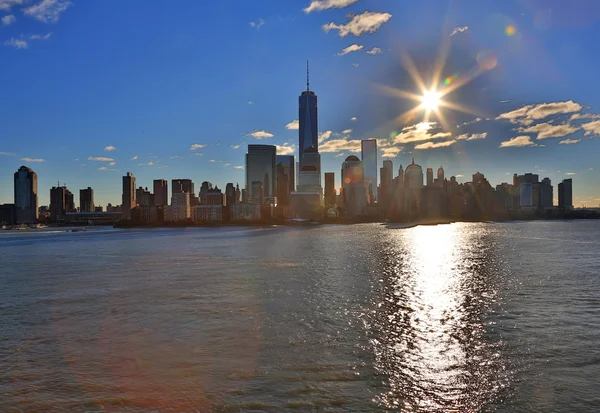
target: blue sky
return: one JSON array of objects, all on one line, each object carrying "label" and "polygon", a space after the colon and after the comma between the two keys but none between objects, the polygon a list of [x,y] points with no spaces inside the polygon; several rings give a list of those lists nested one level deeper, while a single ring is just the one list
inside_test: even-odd
[{"label": "blue sky", "polygon": [[[0,203],[12,202],[12,176],[19,166],[26,165],[38,172],[40,205],[49,204],[49,187],[64,182],[76,194],[80,188],[94,187],[96,204],[120,204],[121,176],[130,170],[136,176],[138,185],[150,187],[153,179],[193,178],[197,188],[204,179],[220,185],[245,181],[244,158],[246,143],[279,144],[281,153],[296,153],[298,131],[294,129],[298,95],[305,87],[305,61],[311,60],[311,88],[318,94],[323,170],[339,173],[342,160],[360,147],[358,139],[376,137],[380,140],[379,162],[391,158],[395,168],[414,159],[425,168],[444,166],[447,176],[455,175],[465,183],[475,171],[483,172],[493,185],[512,180],[512,173],[534,172],[551,178],[554,186],[567,176],[574,179],[575,206],[600,204],[600,190],[596,176],[600,168],[600,101],[597,84],[600,55],[594,53],[600,33],[600,1],[463,1],[333,0],[245,1],[239,0],[162,2],[145,0],[0,0]],[[422,93],[406,69],[409,56],[427,87],[443,93],[442,101],[463,110],[442,107],[427,118],[421,109],[410,116],[401,116],[419,104],[400,91]],[[446,57],[437,85],[432,85],[434,64],[442,54]]]}]

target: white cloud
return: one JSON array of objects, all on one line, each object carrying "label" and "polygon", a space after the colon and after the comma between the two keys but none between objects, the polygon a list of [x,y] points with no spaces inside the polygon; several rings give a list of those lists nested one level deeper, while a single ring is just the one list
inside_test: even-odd
[{"label": "white cloud", "polygon": [[454,178],[462,178],[465,176],[462,174],[458,174],[454,176],[456,177]]},{"label": "white cloud", "polygon": [[45,161],[44,159],[38,158],[31,158],[25,157],[20,159],[22,160],[22,161],[34,163],[40,163]]},{"label": "white cloud", "polygon": [[11,38],[11,39],[6,41],[3,43],[5,46],[9,46],[13,47],[17,49],[26,49],[28,48],[28,44],[26,40],[20,39]]},{"label": "white cloud", "polygon": [[335,155],[336,158],[345,156],[345,153],[343,152]]},{"label": "white cloud", "polygon": [[450,36],[453,36],[459,33],[460,33],[464,32],[468,30],[468,26],[465,26],[461,27],[455,27],[450,34]]},{"label": "white cloud", "polygon": [[577,174],[574,172],[568,172],[564,174],[567,176],[573,176]]},{"label": "white cloud", "polygon": [[261,131],[255,131],[248,134],[245,136],[250,136],[255,138],[258,139],[266,139],[271,138],[274,136],[273,134],[263,130],[259,130]]},{"label": "white cloud", "polygon": [[351,129],[347,129],[343,131],[342,130],[342,134],[348,135],[346,134],[351,134],[353,130]]},{"label": "white cloud", "polygon": [[330,130],[329,130],[319,134],[318,138],[318,142],[319,144],[324,142],[329,139],[332,135],[332,131]]},{"label": "white cloud", "polygon": [[111,162],[115,160],[113,158],[105,157],[91,157],[91,156],[87,158],[89,159],[87,160],[92,161],[107,162]]},{"label": "white cloud", "polygon": [[255,103],[251,100],[250,100],[246,103],[249,105],[253,105]]},{"label": "white cloud", "polygon": [[183,157],[181,156],[171,156],[168,158],[173,159],[183,159]]},{"label": "white cloud", "polygon": [[585,130],[585,136],[600,136],[600,121],[594,121],[582,125],[581,127]]},{"label": "white cloud", "polygon": [[357,121],[357,117],[355,116],[353,117],[351,117],[350,120],[353,121]]},{"label": "white cloud", "polygon": [[544,103],[533,105],[527,105],[513,111],[501,114],[496,118],[497,120],[506,119],[514,123],[518,123],[524,125],[529,125],[536,120],[543,119],[552,115],[565,114],[582,111],[583,106],[571,100],[569,101]]},{"label": "white cloud", "polygon": [[110,162],[108,162],[110,163],[107,165],[112,166],[116,165],[116,162],[114,161]]},{"label": "white cloud", "polygon": [[15,153],[5,152],[0,152],[0,155],[7,156],[13,156],[17,155]]},{"label": "white cloud", "polygon": [[204,144],[192,144],[189,150],[191,151],[195,151],[195,150],[204,148],[208,145]]},{"label": "white cloud", "polygon": [[104,148],[105,151],[115,151],[117,148],[115,146],[109,145]]},{"label": "white cloud", "polygon": [[580,143],[582,139],[564,139],[559,142],[559,144],[568,145]]},{"label": "white cloud", "polygon": [[15,5],[19,5],[23,4],[23,0],[0,0],[0,10],[6,11],[10,11],[11,7]]},{"label": "white cloud", "polygon": [[154,164],[155,163],[151,161],[147,163],[147,166],[153,166]]},{"label": "white cloud", "polygon": [[402,150],[404,148],[400,147],[386,147],[381,149],[383,159],[384,158],[393,158],[397,156]]},{"label": "white cloud", "polygon": [[283,144],[285,145],[276,145],[277,150],[275,152],[279,155],[290,155],[294,154],[296,149],[294,145],[287,145]]},{"label": "white cloud", "polygon": [[256,30],[260,30],[261,27],[265,25],[265,21],[261,18],[256,22],[251,22],[248,24],[252,27],[258,29]]},{"label": "white cloud", "polygon": [[421,150],[438,148],[443,147],[448,147],[456,143],[458,141],[454,140],[448,140],[450,141],[445,141],[436,143],[432,142],[427,142],[416,145],[414,149],[417,150]]},{"label": "white cloud", "polygon": [[353,44],[349,46],[344,48],[341,52],[337,53],[337,56],[342,56],[346,55],[350,53],[356,52],[361,50],[365,47],[363,45]]},{"label": "white cloud", "polygon": [[225,167],[230,166],[231,166],[231,163],[225,163],[224,165]]},{"label": "white cloud", "polygon": [[217,162],[213,159],[209,160],[210,163],[214,163]]},{"label": "white cloud", "polygon": [[344,8],[349,6],[359,1],[357,0],[312,0],[309,6],[303,10],[306,14],[310,13],[313,11],[320,11],[329,9],[340,8]]},{"label": "white cloud", "polygon": [[137,154],[136,156],[132,157],[131,160],[137,160],[138,158]]},{"label": "white cloud", "polygon": [[54,23],[58,22],[60,15],[73,4],[69,1],[65,0],[43,0],[37,4],[24,9],[24,13],[40,21],[47,23]]},{"label": "white cloud", "polygon": [[359,63],[352,63],[352,66],[355,67],[355,68],[360,66]]},{"label": "white cloud", "polygon": [[106,167],[99,167],[98,170],[102,171],[106,171],[109,169]]},{"label": "white cloud", "polygon": [[332,22],[321,26],[326,33],[332,30],[337,30],[340,37],[344,37],[350,34],[357,36],[374,33],[380,29],[380,27],[391,19],[392,15],[388,13],[372,12],[366,11],[361,14],[350,15],[351,19],[348,23],[338,25]]},{"label": "white cloud", "polygon": [[53,32],[50,32],[45,35],[32,35],[30,36],[30,40],[46,40],[50,38],[53,34]]},{"label": "white cloud", "polygon": [[298,130],[299,128],[299,120],[293,120],[293,121],[289,123],[284,127],[289,130]]},{"label": "white cloud", "polygon": [[193,155],[198,156],[203,156],[203,154],[201,153],[196,153]]},{"label": "white cloud", "polygon": [[457,140],[465,140],[469,141],[473,140],[484,139],[487,137],[487,132],[483,132],[485,133],[473,134],[462,134],[456,137]]},{"label": "white cloud", "polygon": [[507,141],[502,142],[500,146],[500,148],[511,147],[524,147],[529,146],[531,147],[542,146],[544,145],[539,145],[533,142],[529,136],[518,136],[516,137],[511,139]]},{"label": "white cloud", "polygon": [[373,48],[365,52],[368,54],[373,55],[375,55],[381,53],[382,53],[382,49],[378,47],[373,47]]},{"label": "white cloud", "polygon": [[571,121],[581,119],[596,119],[600,118],[600,115],[596,114],[586,113],[588,114],[574,113],[570,118],[569,120]]},{"label": "white cloud", "polygon": [[7,15],[3,17],[2,18],[1,20],[3,25],[7,26],[15,22],[16,20],[15,16],[13,15]]},{"label": "white cloud", "polygon": [[554,125],[547,123],[539,123],[541,124],[534,125],[527,128],[520,128],[518,132],[529,133],[537,133],[537,140],[545,139],[555,137],[563,137],[571,134],[579,130],[579,127],[573,126],[569,124],[564,124]]},{"label": "white cloud", "polygon": [[235,169],[245,169],[245,167],[241,165],[237,165],[239,166],[234,166]]},{"label": "white cloud", "polygon": [[343,151],[357,152],[361,152],[361,141],[359,140],[334,139],[324,142],[319,148],[319,152],[326,153],[331,153]]},{"label": "white cloud", "polygon": [[238,149],[242,146],[238,144],[239,145],[231,145],[231,148],[234,149]]},{"label": "white cloud", "polygon": [[403,128],[401,132],[394,138],[394,143],[398,144],[402,144],[446,138],[453,136],[450,132],[441,132],[434,134],[430,134],[429,132],[437,127],[436,122],[422,121],[420,123]]}]

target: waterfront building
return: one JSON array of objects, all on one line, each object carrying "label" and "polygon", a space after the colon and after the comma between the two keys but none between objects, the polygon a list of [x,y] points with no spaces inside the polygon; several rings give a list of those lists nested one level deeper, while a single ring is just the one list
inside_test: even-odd
[{"label": "waterfront building", "polygon": [[361,158],[364,170],[364,176],[367,193],[367,197],[369,198],[369,203],[374,202],[377,196],[378,182],[377,176],[378,172],[377,141],[374,137],[366,140],[361,140]]},{"label": "waterfront building", "polygon": [[163,207],[168,205],[168,182],[163,179],[153,180],[153,197],[154,205]]},{"label": "waterfront building", "polygon": [[255,221],[261,219],[261,210],[263,209],[260,205],[256,204],[240,203],[231,206],[231,221],[235,222],[238,221]]},{"label": "waterfront building", "polygon": [[127,172],[126,176],[123,176],[122,201],[122,219],[127,220],[131,219],[131,212],[132,208],[136,206],[135,192],[135,188],[136,180],[134,176],[131,172]]},{"label": "waterfront building", "polygon": [[50,188],[50,219],[54,221],[58,221],[63,217],[66,212],[73,212],[71,211],[67,211],[66,187],[62,186],[58,186]]},{"label": "waterfront building", "polygon": [[344,206],[347,216],[353,218],[366,215],[366,189],[364,183],[364,173],[362,163],[356,156],[352,155],[347,157],[342,166],[341,174],[344,197]]},{"label": "waterfront building", "polygon": [[187,220],[191,218],[190,194],[186,192],[176,193],[172,194],[171,205],[166,209],[165,214],[165,221],[175,222]]},{"label": "waterfront building", "polygon": [[147,206],[154,205],[153,195],[148,189],[148,188],[139,187],[136,191],[136,205],[143,206]]},{"label": "waterfront building", "polygon": [[194,184],[191,179],[173,179],[172,182],[172,196],[173,194],[182,193],[187,193],[191,195],[192,197],[195,192],[194,189]]},{"label": "waterfront building", "polygon": [[[262,195],[263,198],[272,199],[276,198],[275,192],[276,188],[276,146],[272,145],[261,145],[249,144],[246,156],[246,188],[248,195],[249,202],[254,199]],[[253,186],[253,182],[262,182],[262,194],[254,193]]]},{"label": "waterfront building", "polygon": [[423,172],[421,166],[415,163],[413,157],[412,163],[406,169],[404,174],[405,178],[405,188],[412,189],[419,189],[423,188]]},{"label": "waterfront building", "polygon": [[16,224],[27,224],[37,222],[38,218],[38,194],[37,175],[32,169],[22,165],[14,175],[14,198],[15,218]]},{"label": "waterfront building", "polygon": [[325,187],[324,191],[325,207],[328,207],[336,204],[336,198],[335,179],[335,175],[333,172],[325,173]]},{"label": "waterfront building", "polygon": [[291,155],[276,155],[276,159],[277,189],[275,194],[277,198],[278,206],[285,206],[289,205],[290,200],[289,200],[291,193],[296,190],[295,156]]},{"label": "waterfront building", "polygon": [[80,197],[79,208],[80,212],[95,212],[94,195],[93,189],[90,186],[86,189],[80,189]]},{"label": "waterfront building", "polygon": [[445,179],[445,175],[444,170],[442,166],[440,166],[437,171],[437,181],[438,179],[439,186],[443,186],[444,181]]},{"label": "waterfront building", "polygon": [[0,205],[0,225],[14,225],[16,221],[15,212],[15,208],[14,204],[2,204],[4,205]]},{"label": "waterfront building", "polygon": [[548,178],[544,178],[541,183],[541,208],[545,210],[545,209],[549,209],[553,207],[553,188],[551,184],[551,180]]},{"label": "waterfront building", "polygon": [[573,210],[572,195],[572,179],[566,179],[559,183],[558,190],[558,195],[559,211],[563,213]]}]

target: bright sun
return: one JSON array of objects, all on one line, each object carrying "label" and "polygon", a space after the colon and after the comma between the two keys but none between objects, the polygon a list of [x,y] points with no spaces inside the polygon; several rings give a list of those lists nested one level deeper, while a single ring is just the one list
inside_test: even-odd
[{"label": "bright sun", "polygon": [[430,111],[436,111],[440,103],[441,93],[434,90],[424,92],[424,94],[421,98],[422,106],[425,110]]}]

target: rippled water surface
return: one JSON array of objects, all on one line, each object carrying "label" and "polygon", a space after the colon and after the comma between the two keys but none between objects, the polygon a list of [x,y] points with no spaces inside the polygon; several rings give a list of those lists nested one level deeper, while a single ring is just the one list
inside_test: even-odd
[{"label": "rippled water surface", "polygon": [[391,230],[377,224],[304,228],[255,228],[116,230],[101,227],[81,234],[47,230],[26,232],[8,231],[0,232],[0,411],[12,412],[233,412],[244,411],[357,412],[395,410],[407,412],[600,412],[600,221],[460,224]]}]

